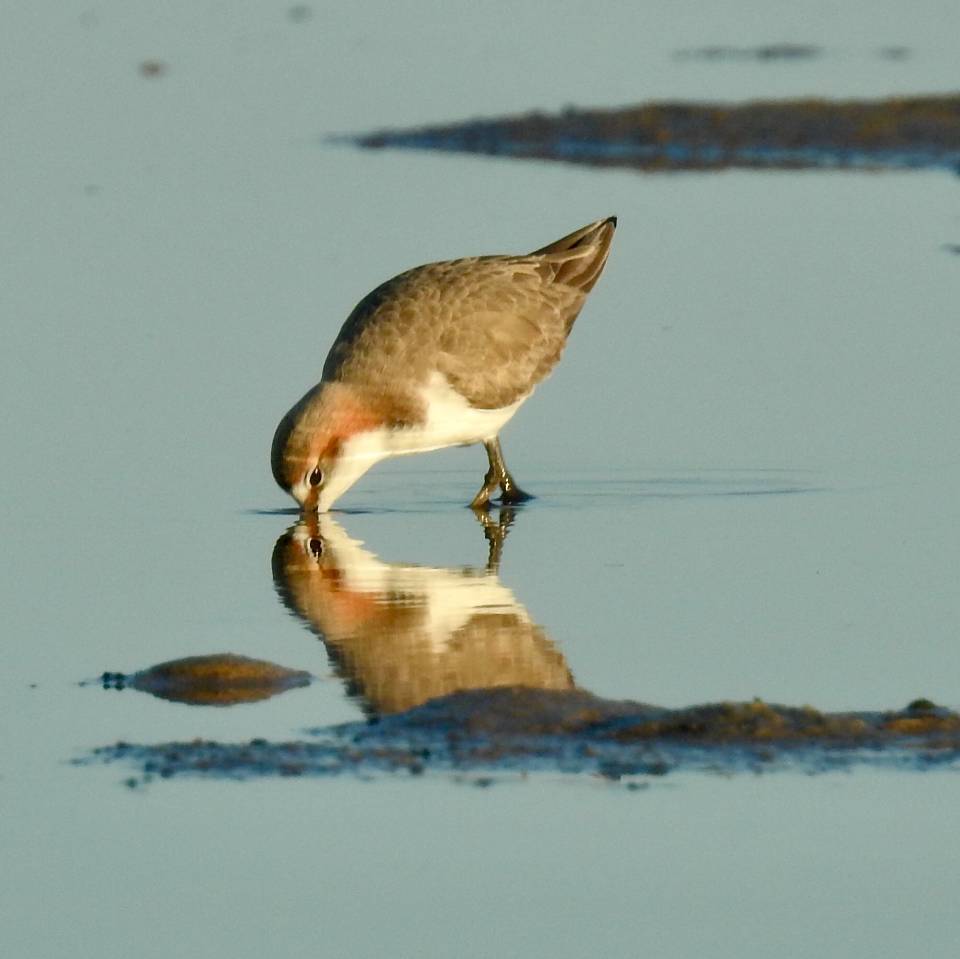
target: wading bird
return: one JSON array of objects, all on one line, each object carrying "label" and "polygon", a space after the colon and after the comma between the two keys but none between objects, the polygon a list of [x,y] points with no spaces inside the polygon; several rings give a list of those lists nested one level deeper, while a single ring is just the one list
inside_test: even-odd
[{"label": "wading bird", "polygon": [[384,458],[483,442],[490,466],[470,506],[484,510],[499,487],[503,504],[514,504],[530,498],[516,483],[506,466],[498,437],[502,428],[558,362],[575,319],[605,266],[616,224],[615,216],[594,222],[530,254],[475,257],[424,265],[402,273],[373,290],[353,309],[332,345],[319,381],[282,419],[273,438],[271,461],[274,478],[308,512],[324,512],[374,464]]}]

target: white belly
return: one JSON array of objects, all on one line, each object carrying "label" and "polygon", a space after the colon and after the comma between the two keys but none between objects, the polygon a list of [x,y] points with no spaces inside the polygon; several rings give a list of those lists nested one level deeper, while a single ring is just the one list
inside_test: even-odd
[{"label": "white belly", "polygon": [[388,455],[401,455],[493,440],[528,397],[529,393],[510,406],[492,410],[474,408],[450,386],[442,375],[435,373],[421,393],[428,414],[423,425],[385,432],[384,442]]}]

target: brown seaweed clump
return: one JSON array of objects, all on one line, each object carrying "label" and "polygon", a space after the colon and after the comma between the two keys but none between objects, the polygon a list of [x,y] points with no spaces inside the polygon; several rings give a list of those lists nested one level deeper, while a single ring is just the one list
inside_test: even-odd
[{"label": "brown seaweed clump", "polygon": [[190,657],[162,663],[130,675],[106,672],[100,678],[105,688],[121,689],[130,687],[167,700],[193,705],[226,706],[259,701],[296,687],[308,685],[312,678],[309,673],[290,669],[268,662],[228,653]]}]

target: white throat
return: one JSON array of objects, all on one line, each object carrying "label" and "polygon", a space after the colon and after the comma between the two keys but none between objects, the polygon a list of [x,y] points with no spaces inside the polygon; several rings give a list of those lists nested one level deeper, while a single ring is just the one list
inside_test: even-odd
[{"label": "white throat", "polygon": [[382,435],[385,430],[377,429],[356,434],[342,444],[336,463],[329,472],[319,496],[317,509],[319,513],[328,512],[336,500],[374,465],[381,460],[391,455],[384,447]]}]

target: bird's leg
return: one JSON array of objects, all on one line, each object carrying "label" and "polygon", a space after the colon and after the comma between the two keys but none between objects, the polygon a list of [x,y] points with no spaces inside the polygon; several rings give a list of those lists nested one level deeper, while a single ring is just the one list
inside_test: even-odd
[{"label": "bird's leg", "polygon": [[492,458],[489,469],[485,475],[483,485],[471,501],[470,506],[475,512],[489,509],[490,502],[490,498],[500,485],[499,476],[494,467]]},{"label": "bird's leg", "polygon": [[510,505],[522,503],[534,497],[519,488],[506,466],[503,456],[498,436],[491,441],[484,442],[490,464],[490,471],[487,475],[488,479],[492,472],[496,474],[498,483],[502,491],[501,502]]}]

